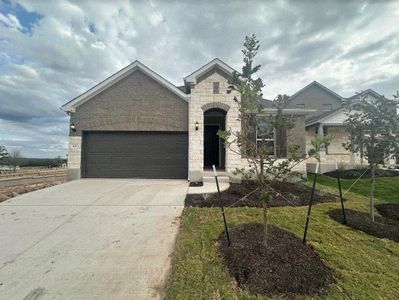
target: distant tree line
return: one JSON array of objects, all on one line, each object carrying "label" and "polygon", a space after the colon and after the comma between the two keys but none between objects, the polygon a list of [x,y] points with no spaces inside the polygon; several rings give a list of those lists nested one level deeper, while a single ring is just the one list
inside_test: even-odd
[{"label": "distant tree line", "polygon": [[55,158],[24,158],[19,150],[14,150],[9,152],[5,147],[0,145],[0,165],[9,165],[15,168],[16,166],[23,167],[37,167],[44,166],[49,167],[47,166],[57,167],[62,165],[62,164],[67,162],[67,159],[63,158],[59,156]]},{"label": "distant tree line", "polygon": [[[21,167],[32,167],[47,166],[51,166],[55,167],[63,165],[62,164],[67,162],[67,160],[60,157],[54,158],[25,158],[23,157],[19,159],[19,162],[21,163],[17,164]],[[4,164],[3,162],[0,164],[10,165],[14,165],[6,162],[10,159],[5,159]]]}]

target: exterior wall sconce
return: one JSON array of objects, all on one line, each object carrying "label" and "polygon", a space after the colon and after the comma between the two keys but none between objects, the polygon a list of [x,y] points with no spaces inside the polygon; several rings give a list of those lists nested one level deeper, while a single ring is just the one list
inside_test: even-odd
[{"label": "exterior wall sconce", "polygon": [[70,127],[71,131],[76,132],[76,127],[74,123],[71,123]]},{"label": "exterior wall sconce", "polygon": [[199,128],[199,124],[198,121],[196,121],[195,125],[195,129],[197,132]]}]

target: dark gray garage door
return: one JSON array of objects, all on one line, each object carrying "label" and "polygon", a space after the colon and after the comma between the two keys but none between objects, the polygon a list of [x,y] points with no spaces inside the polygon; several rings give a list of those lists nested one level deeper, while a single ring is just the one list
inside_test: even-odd
[{"label": "dark gray garage door", "polygon": [[83,136],[82,167],[82,177],[123,178],[187,178],[188,174],[188,133],[135,132],[86,132]]}]

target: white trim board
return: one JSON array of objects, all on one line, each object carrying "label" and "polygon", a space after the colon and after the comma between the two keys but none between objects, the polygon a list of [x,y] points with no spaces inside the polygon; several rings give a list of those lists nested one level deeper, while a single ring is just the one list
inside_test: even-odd
[{"label": "white trim board", "polygon": [[228,74],[232,75],[236,71],[218,58],[216,58],[211,61],[197,70],[192,73],[184,78],[184,81],[188,83],[192,83],[196,84],[197,82],[198,77],[199,77],[208,71],[216,66]]},{"label": "white trim board", "polygon": [[[347,118],[345,114],[345,109],[346,108],[342,107],[341,108],[332,113],[328,115],[313,121],[305,125],[307,127],[320,123],[324,125],[330,125],[343,126],[344,124],[345,119]],[[337,117],[338,115],[338,119]]]},{"label": "white trim board", "polygon": [[[282,110],[282,114],[285,115],[304,115],[315,112],[318,110],[312,109],[301,109],[297,108],[293,109],[289,108],[283,108]],[[264,108],[262,112],[257,114],[258,116],[269,115],[277,114],[278,110],[279,109],[273,108]]]}]

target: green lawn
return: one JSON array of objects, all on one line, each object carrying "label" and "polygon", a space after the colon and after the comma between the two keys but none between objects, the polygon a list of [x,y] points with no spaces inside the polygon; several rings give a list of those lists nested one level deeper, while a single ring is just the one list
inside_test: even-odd
[{"label": "green lawn", "polygon": [[[330,219],[325,213],[332,209],[339,208],[339,203],[327,203],[314,206],[308,237],[309,242],[329,266],[334,270],[337,283],[332,285],[326,294],[317,298],[324,299],[399,299],[399,244],[389,240],[376,238],[361,232],[352,230]],[[267,299],[262,297],[254,297],[247,292],[238,288],[225,267],[217,250],[217,238],[223,231],[223,225],[219,208],[186,208],[183,213],[181,227],[174,254],[172,272],[166,288],[166,295],[168,299]],[[271,223],[275,224],[289,230],[302,237],[307,207],[286,207],[282,208],[271,208],[270,213]],[[227,219],[230,227],[247,222],[262,222],[261,209],[253,208],[232,208],[227,210]],[[381,198],[376,202],[393,202],[395,195],[399,194],[399,177],[393,178],[378,179],[377,193]],[[356,193],[347,193],[346,208],[368,211],[368,198]],[[334,183],[336,180],[322,176],[320,182],[326,185],[318,187],[325,190],[335,191]],[[352,191],[366,194],[366,181]],[[350,182],[344,181],[344,187],[350,186]]]},{"label": "green lawn", "polygon": [[[375,197],[384,202],[393,203],[399,203],[399,177],[398,176],[394,177],[376,177],[376,186]],[[370,178],[365,178],[357,181],[353,186],[350,191],[354,193],[357,193],[366,197],[369,197],[370,191]],[[326,186],[333,187],[335,192],[337,192],[337,179],[323,175],[318,175],[317,183]],[[345,192],[355,181],[355,179],[341,179],[341,183],[343,192]],[[313,179],[313,175],[309,175],[308,184]]]}]

